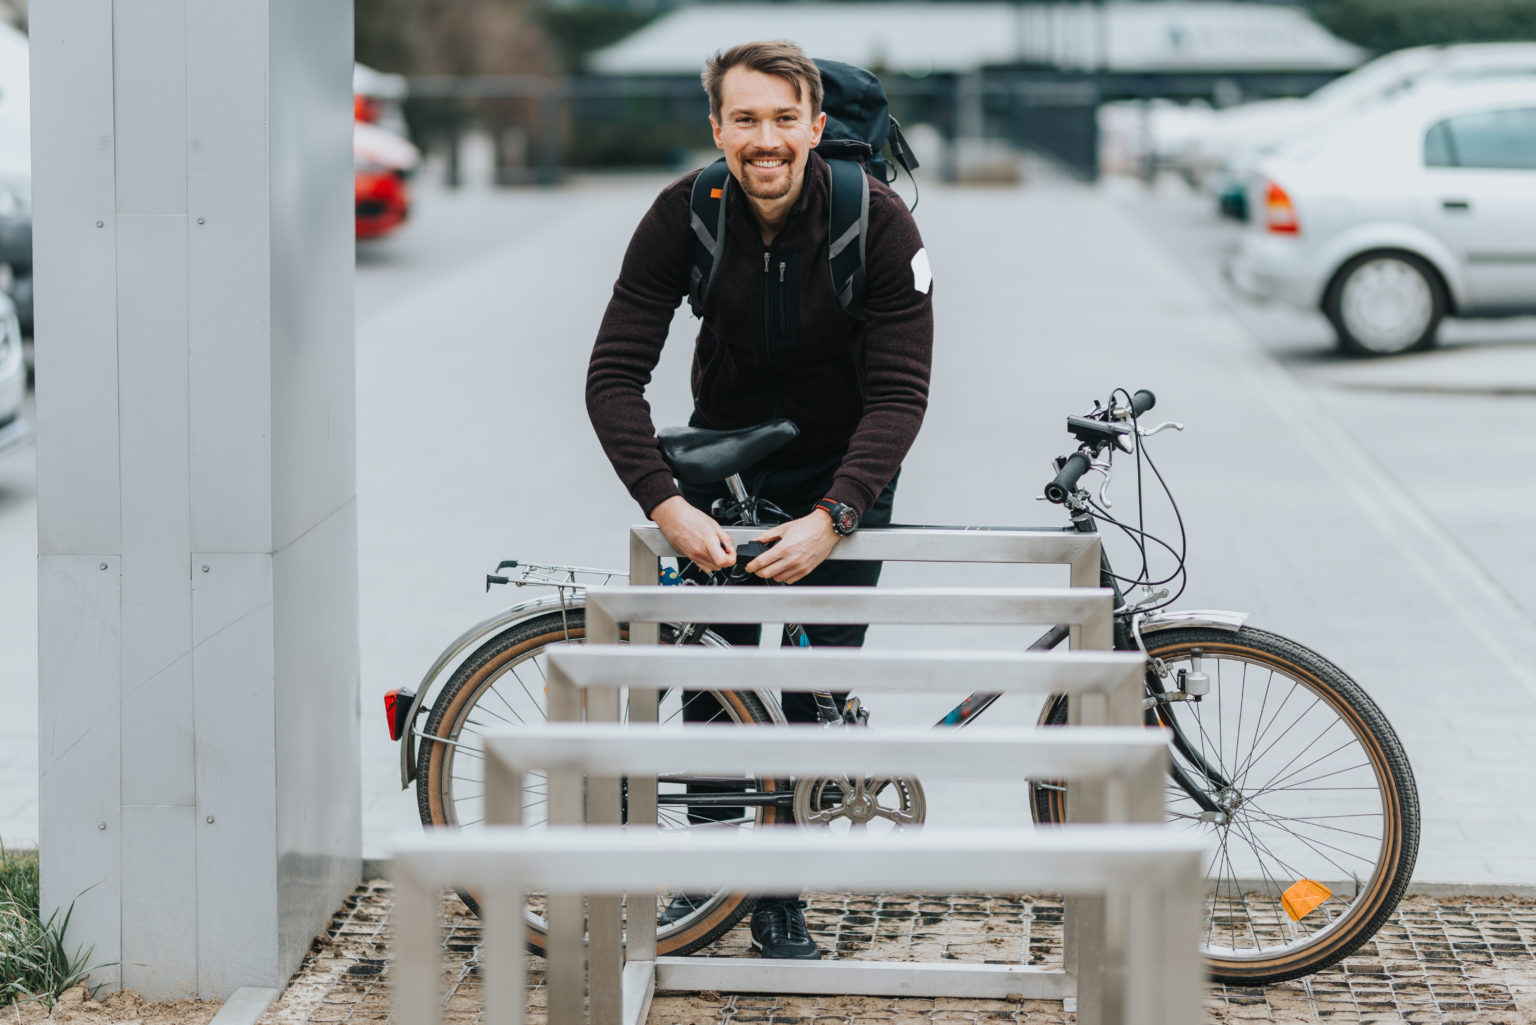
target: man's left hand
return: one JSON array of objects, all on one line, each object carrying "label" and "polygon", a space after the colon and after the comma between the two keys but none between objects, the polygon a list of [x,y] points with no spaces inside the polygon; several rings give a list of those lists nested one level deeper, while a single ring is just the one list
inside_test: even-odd
[{"label": "man's left hand", "polygon": [[768,580],[791,585],[803,578],[824,561],[839,539],[828,514],[820,510],[814,510],[806,516],[776,526],[756,536],[753,540],[763,542],[774,541],[778,542],[746,566],[747,571]]}]

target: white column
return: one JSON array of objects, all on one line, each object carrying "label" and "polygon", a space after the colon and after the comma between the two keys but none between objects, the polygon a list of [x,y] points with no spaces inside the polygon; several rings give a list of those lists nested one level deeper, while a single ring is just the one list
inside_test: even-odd
[{"label": "white column", "polygon": [[360,873],[351,139],[351,0],[34,0],[31,7],[37,315],[41,827],[45,911],[75,902],[69,943],[94,947],[93,961],[120,961],[94,978],[156,997],[224,998],[240,986],[281,987]]}]

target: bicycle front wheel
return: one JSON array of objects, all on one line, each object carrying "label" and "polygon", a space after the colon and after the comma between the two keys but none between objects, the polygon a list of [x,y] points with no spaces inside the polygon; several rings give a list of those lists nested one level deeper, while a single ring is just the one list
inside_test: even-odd
[{"label": "bicycle front wheel", "polygon": [[[1159,703],[1148,722],[1173,731],[1173,769],[1167,784],[1168,821],[1200,833],[1207,841],[1204,882],[1206,907],[1201,944],[1211,974],[1218,982],[1259,986],[1305,976],[1338,962],[1370,939],[1396,908],[1411,878],[1419,841],[1419,809],[1415,781],[1401,743],[1377,706],[1353,680],[1326,659],[1281,636],[1246,627],[1235,633],[1210,629],[1172,629],[1148,634],[1149,690],[1175,691],[1178,672],[1205,673],[1211,690],[1201,701]],[[1064,821],[1064,790],[1053,782],[1033,784],[1033,812],[1040,823]],[[1046,725],[1066,722],[1066,700],[1057,697],[1041,718]]]},{"label": "bicycle front wheel", "polygon": [[[483,643],[454,673],[435,700],[421,735],[418,763],[417,793],[420,818],[426,827],[479,828],[484,820],[484,762],[481,739],[486,730],[547,722],[544,657],[552,647],[584,641],[584,609],[579,605],[519,621]],[[659,782],[658,825],[664,829],[753,829],[790,820],[792,794],[786,781],[741,778],[703,781],[665,778]],[[661,955],[682,955],[706,945],[730,929],[753,905],[747,894],[693,892],[682,879],[676,888],[657,890],[657,949]],[[772,723],[770,713],[755,693],[725,690],[683,692],[675,688],[661,694],[659,721],[666,726],[710,721],[746,725]],[[524,778],[523,825],[537,828],[546,818],[547,787],[543,773],[529,773]],[[530,949],[543,954],[545,927],[542,897],[534,893],[525,912]],[[479,906],[473,893],[459,891],[469,908],[478,914]],[[672,626],[662,625],[662,642],[676,642]],[[704,643],[725,643],[707,633]]]}]

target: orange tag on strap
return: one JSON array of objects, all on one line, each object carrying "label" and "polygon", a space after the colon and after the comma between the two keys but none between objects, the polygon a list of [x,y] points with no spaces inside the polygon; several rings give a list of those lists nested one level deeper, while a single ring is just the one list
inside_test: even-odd
[{"label": "orange tag on strap", "polygon": [[712,188],[710,191],[710,198],[714,199],[718,199],[722,198],[722,190],[719,188]]},{"label": "orange tag on strap", "polygon": [[1298,922],[1331,897],[1331,891],[1324,885],[1315,881],[1303,879],[1289,887],[1282,895],[1282,905],[1292,920]]}]

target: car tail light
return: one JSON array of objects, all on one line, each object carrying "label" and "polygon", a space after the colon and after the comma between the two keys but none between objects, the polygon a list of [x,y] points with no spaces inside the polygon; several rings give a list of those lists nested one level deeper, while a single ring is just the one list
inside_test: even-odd
[{"label": "car tail light", "polygon": [[408,718],[415,695],[413,691],[400,689],[387,692],[384,697],[386,715],[391,741],[398,741],[407,732]]},{"label": "car tail light", "polygon": [[1293,204],[1287,192],[1276,183],[1270,182],[1267,186],[1265,197],[1265,224],[1269,232],[1279,234],[1299,234],[1299,224]]}]

